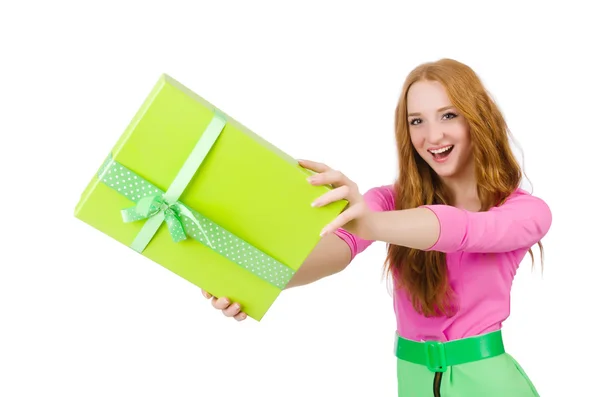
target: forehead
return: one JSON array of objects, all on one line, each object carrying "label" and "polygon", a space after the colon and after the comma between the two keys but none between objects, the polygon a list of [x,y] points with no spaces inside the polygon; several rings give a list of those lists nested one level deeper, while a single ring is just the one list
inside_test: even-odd
[{"label": "forehead", "polygon": [[413,84],[412,84],[407,94],[407,107],[408,113],[417,112],[435,111],[440,108],[452,105],[452,104],[448,97],[445,89],[443,85],[436,81],[419,81]]}]

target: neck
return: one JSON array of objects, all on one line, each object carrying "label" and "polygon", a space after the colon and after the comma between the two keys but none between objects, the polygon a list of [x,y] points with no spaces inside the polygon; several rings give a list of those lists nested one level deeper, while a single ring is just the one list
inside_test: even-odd
[{"label": "neck", "polygon": [[482,208],[477,189],[477,183],[473,167],[468,167],[459,175],[442,178],[442,182],[449,190],[452,196],[451,201],[453,206],[471,211],[477,212]]}]

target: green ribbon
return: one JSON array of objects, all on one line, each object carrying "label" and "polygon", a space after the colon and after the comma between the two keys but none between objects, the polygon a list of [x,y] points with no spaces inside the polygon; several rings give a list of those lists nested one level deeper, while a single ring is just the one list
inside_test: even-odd
[{"label": "green ribbon", "polygon": [[134,206],[122,210],[121,215],[124,222],[134,222],[147,219],[132,243],[130,247],[140,253],[145,249],[163,222],[165,222],[173,241],[177,243],[190,237],[212,249],[229,260],[279,289],[284,289],[294,274],[294,270],[266,254],[178,200],[180,196],[223,130],[226,120],[225,116],[215,110],[215,114],[186,161],[166,192],[163,191],[139,175],[108,156],[98,173],[99,180],[134,202]]},{"label": "green ribbon", "polygon": [[[191,219],[195,219],[183,204],[176,202],[183,192],[219,136],[226,123],[226,117],[216,110],[214,116],[208,125],[182,167],[172,182],[165,194],[159,195],[139,201],[134,209],[135,213],[149,218],[131,245],[134,250],[141,253],[149,243],[162,223],[166,219],[169,230],[174,241],[178,242],[187,239],[179,217],[181,212],[186,213]],[[134,211],[126,210],[122,215],[125,222],[129,222],[131,219],[140,220],[132,216]],[[205,234],[201,226],[197,223],[201,231]]]},{"label": "green ribbon", "polygon": [[166,221],[167,227],[174,242],[179,242],[187,239],[181,215],[187,216],[198,228],[203,234],[206,239],[208,245],[212,248],[214,248],[204,229],[188,208],[180,202],[169,204],[162,195],[147,196],[140,199],[135,207],[122,210],[121,214],[124,222],[134,222],[143,219],[149,218],[149,221],[144,225],[149,225],[146,232],[141,231],[131,245],[132,248],[138,252],[142,252],[148,244],[149,239],[148,234],[153,231],[152,237],[162,222]]}]

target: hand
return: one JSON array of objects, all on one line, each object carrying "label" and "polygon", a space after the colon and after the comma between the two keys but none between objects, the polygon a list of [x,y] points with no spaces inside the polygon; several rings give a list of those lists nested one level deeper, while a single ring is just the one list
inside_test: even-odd
[{"label": "hand", "polygon": [[313,185],[323,185],[330,184],[335,188],[318,198],[313,202],[313,206],[320,207],[336,201],[344,199],[348,201],[349,205],[339,216],[322,230],[321,237],[342,227],[350,233],[363,237],[368,231],[368,219],[371,212],[358,188],[356,184],[342,173],[340,171],[334,170],[324,164],[306,160],[299,160],[299,164],[303,167],[318,173],[308,178],[309,183]]},{"label": "hand", "polygon": [[228,299],[224,297],[218,298],[215,297],[203,290],[202,291],[203,296],[207,299],[211,299],[211,302],[214,308],[221,310],[223,314],[227,317],[232,317],[238,321],[242,321],[247,318],[247,314],[241,311],[241,306],[239,303],[235,303],[231,304]]}]

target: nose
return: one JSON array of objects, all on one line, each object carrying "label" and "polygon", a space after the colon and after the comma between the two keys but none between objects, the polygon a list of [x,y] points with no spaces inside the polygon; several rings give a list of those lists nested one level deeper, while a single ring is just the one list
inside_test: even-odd
[{"label": "nose", "polygon": [[426,133],[426,140],[432,144],[435,145],[441,143],[442,140],[444,136],[443,128],[440,124],[432,123],[427,126]]}]

